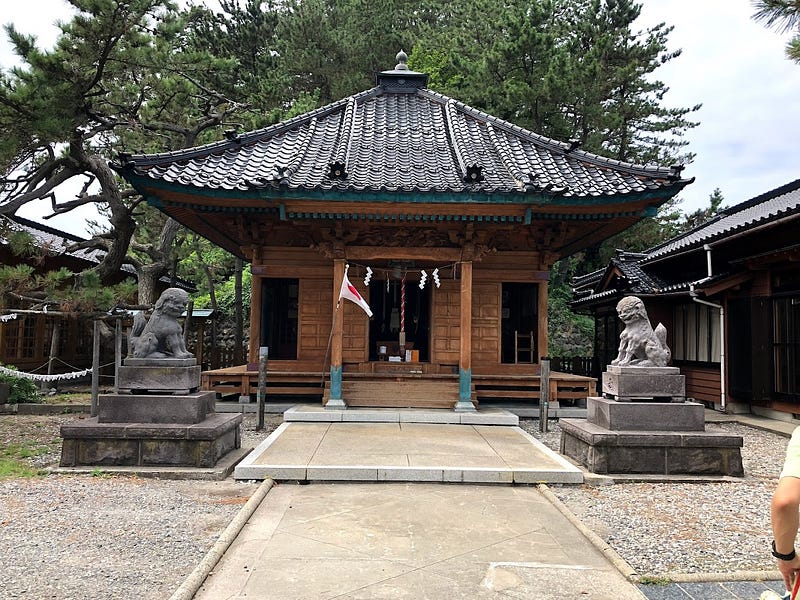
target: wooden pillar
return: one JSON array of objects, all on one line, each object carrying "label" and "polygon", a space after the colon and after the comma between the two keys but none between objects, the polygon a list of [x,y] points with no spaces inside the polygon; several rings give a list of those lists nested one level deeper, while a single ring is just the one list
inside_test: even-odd
[{"label": "wooden pillar", "polygon": [[539,281],[538,288],[538,333],[537,344],[538,356],[533,358],[536,363],[540,363],[540,357],[549,356],[548,347],[548,326],[549,322],[548,317],[548,281]]},{"label": "wooden pillar", "polygon": [[339,301],[339,295],[345,271],[345,259],[336,257],[333,261],[333,295],[332,318],[331,353],[330,376],[330,392],[325,408],[330,409],[345,409],[346,405],[342,397],[342,356],[343,334],[343,311]]},{"label": "wooden pillar", "polygon": [[454,407],[455,411],[475,411],[472,401],[471,388],[471,352],[472,330],[472,269],[473,265],[471,259],[460,262],[461,271],[460,292],[460,348],[459,371],[459,398]]},{"label": "wooden pillar", "polygon": [[259,348],[261,343],[260,336],[261,332],[262,302],[262,277],[253,274],[251,280],[251,295],[250,318],[250,334],[248,352],[248,363],[257,363],[259,359]]}]

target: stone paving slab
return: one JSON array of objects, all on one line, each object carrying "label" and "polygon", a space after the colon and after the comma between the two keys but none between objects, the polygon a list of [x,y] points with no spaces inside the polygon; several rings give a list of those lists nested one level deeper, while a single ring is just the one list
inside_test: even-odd
[{"label": "stone paving slab", "polygon": [[644,596],[535,487],[430,484],[426,483],[340,484],[315,483],[310,485],[278,484],[267,495],[196,595],[197,600],[225,598],[360,600],[454,598],[477,600],[500,598],[619,600],[643,600]]},{"label": "stone paving slab", "polygon": [[457,412],[450,410],[410,409],[388,408],[327,409],[322,406],[298,405],[287,410],[284,414],[284,420],[288,422],[304,421],[315,422],[412,422],[445,424],[502,425],[515,426],[519,424],[519,417],[510,411],[500,408],[482,408],[478,411],[470,412]]},{"label": "stone paving slab", "polygon": [[579,484],[583,482],[583,474],[581,470],[518,427],[406,422],[286,422],[280,426],[236,467],[234,474],[235,479],[263,479],[311,481],[396,481],[516,483],[556,483]]}]

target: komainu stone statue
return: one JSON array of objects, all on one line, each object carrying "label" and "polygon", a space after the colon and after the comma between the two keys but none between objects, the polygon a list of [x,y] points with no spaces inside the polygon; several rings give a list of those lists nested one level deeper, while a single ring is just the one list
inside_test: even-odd
[{"label": "komainu stone statue", "polygon": [[189,299],[187,292],[178,288],[168,288],[161,295],[155,304],[153,313],[149,320],[140,313],[135,316],[129,342],[129,355],[135,358],[176,358],[180,359],[193,358],[192,354],[188,352],[185,346],[182,329],[177,320],[185,310]]},{"label": "komainu stone statue", "polygon": [[616,308],[619,318],[625,323],[625,328],[621,334],[618,355],[611,363],[611,365],[623,366],[664,367],[670,362],[671,352],[666,342],[667,330],[660,322],[654,331],[651,325],[642,300],[634,296],[628,296],[619,301]]}]

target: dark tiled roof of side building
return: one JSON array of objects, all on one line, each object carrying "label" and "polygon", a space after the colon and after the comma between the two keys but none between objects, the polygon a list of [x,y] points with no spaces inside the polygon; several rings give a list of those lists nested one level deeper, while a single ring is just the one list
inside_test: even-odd
[{"label": "dark tiled roof of side building", "polygon": [[[667,282],[660,279],[650,272],[650,265],[684,252],[700,249],[703,245],[752,228],[771,223],[783,218],[800,214],[800,178],[732,207],[720,211],[714,218],[699,226],[643,253],[628,253],[620,251],[605,268],[574,279],[572,283],[574,299],[571,304],[575,307],[620,293],[644,295],[649,294],[665,294],[689,291],[692,280]],[[606,273],[615,267],[619,269],[630,283],[630,287],[621,290],[617,289],[604,290],[597,288],[603,281]],[[707,285],[723,279],[731,274],[729,270],[724,270],[703,281]]]},{"label": "dark tiled roof of side building", "polygon": [[577,302],[612,295],[621,291],[616,289],[594,293],[598,285],[614,270],[618,271],[628,284],[624,291],[627,293],[643,295],[657,293],[666,283],[654,275],[647,272],[641,268],[640,261],[647,255],[642,253],[636,253],[617,250],[616,254],[610,261],[607,267],[572,280],[573,292]]},{"label": "dark tiled roof of side building", "polygon": [[747,201],[721,211],[711,220],[683,234],[649,250],[641,263],[645,264],[666,258],[673,253],[697,248],[708,243],[746,229],[772,222],[790,215],[800,212],[800,179],[798,179]]},{"label": "dark tiled roof of side building", "polygon": [[[105,251],[96,248],[88,249],[68,249],[72,246],[87,239],[16,215],[6,215],[5,218],[13,229],[26,232],[33,238],[37,247],[52,255],[66,256],[88,269],[100,263],[106,255]],[[179,278],[175,283],[176,286],[191,291],[195,291],[195,285]],[[128,276],[136,278],[136,271],[131,264],[123,264],[120,269]],[[0,230],[0,246],[7,241]],[[169,284],[169,277],[161,277],[160,282]]]},{"label": "dark tiled roof of side building", "polygon": [[265,189],[351,193],[383,193],[469,194],[524,199],[526,193],[551,193],[570,201],[587,203],[613,197],[670,192],[675,193],[693,179],[680,179],[681,167],[649,167],[630,164],[584,152],[575,145],[546,138],[425,88],[428,76],[408,70],[399,54],[396,70],[380,73],[376,87],[268,128],[239,135],[229,132],[226,140],[191,149],[152,155],[120,155],[120,172],[173,184],[233,192]]}]

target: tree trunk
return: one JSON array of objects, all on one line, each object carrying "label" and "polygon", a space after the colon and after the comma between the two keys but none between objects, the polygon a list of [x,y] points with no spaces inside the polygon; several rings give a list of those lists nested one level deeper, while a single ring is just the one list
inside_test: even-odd
[{"label": "tree trunk", "polygon": [[153,262],[147,265],[142,265],[137,269],[138,281],[138,303],[145,305],[153,305],[157,299],[157,287],[159,279],[169,272],[171,264],[171,248],[182,226],[176,221],[170,218],[164,224],[157,244],[149,253]]}]

